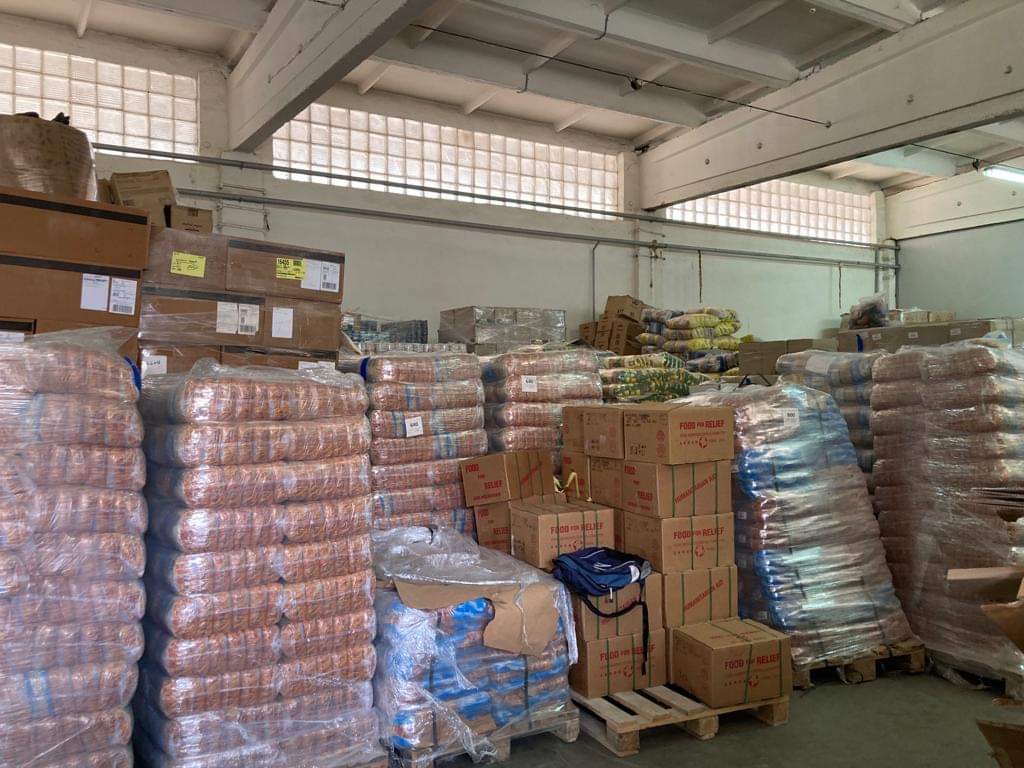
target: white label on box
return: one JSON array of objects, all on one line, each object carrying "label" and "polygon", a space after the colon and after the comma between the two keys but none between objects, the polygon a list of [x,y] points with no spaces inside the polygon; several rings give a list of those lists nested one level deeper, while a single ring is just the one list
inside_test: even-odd
[{"label": "white label on box", "polygon": [[300,284],[303,289],[312,290],[321,290],[321,283],[323,262],[311,259],[304,259],[304,273]]},{"label": "white label on box", "polygon": [[231,302],[225,302],[217,301],[216,332],[226,334],[237,335],[239,323],[239,304]]},{"label": "white label on box", "polygon": [[798,410],[794,408],[784,408],[780,410],[783,420],[783,427],[787,429],[794,428],[798,428],[800,424],[800,419]]},{"label": "white label on box", "polygon": [[258,332],[259,328],[260,307],[258,305],[238,304],[238,335],[254,335]]},{"label": "white label on box", "polygon": [[19,343],[24,342],[25,336],[25,332],[13,331],[0,331],[0,343]]},{"label": "white label on box", "polygon": [[919,333],[916,331],[909,331],[907,335],[909,340],[910,339],[915,339],[919,338]]},{"label": "white label on box", "polygon": [[534,393],[538,392],[538,387],[537,376],[522,376],[522,391],[528,393]]},{"label": "white label on box", "polygon": [[340,290],[340,283],[341,269],[340,264],[329,262],[321,262],[321,273],[320,290],[329,292],[338,293]]},{"label": "white label on box", "polygon": [[271,334],[273,338],[284,338],[291,339],[293,335],[293,320],[294,312],[293,308],[287,307],[274,307],[272,315],[272,325]]},{"label": "white label on box", "polygon": [[880,341],[882,338],[883,334],[881,332],[878,332],[870,334],[870,338],[874,341]]},{"label": "white label on box", "polygon": [[80,308],[84,310],[91,310],[103,312],[108,311],[108,303],[110,280],[108,276],[86,273],[82,277]]},{"label": "white label on box", "polygon": [[960,328],[951,328],[950,331],[950,336],[952,337],[956,337],[961,335],[962,333],[962,329]]},{"label": "white label on box", "polygon": [[829,354],[815,354],[809,356],[806,363],[806,371],[822,375],[827,374],[832,358]]},{"label": "white label on box", "polygon": [[142,361],[142,376],[167,374],[167,357],[164,355],[146,355]]},{"label": "white label on box", "polygon": [[422,436],[424,433],[423,420],[422,416],[406,417],[405,420],[405,437],[413,437]]},{"label": "white label on box", "polygon": [[134,315],[135,310],[137,284],[135,280],[119,278],[112,278],[110,290],[109,311],[116,314]]},{"label": "white label on box", "polygon": [[314,369],[321,369],[334,370],[336,366],[333,361],[328,360],[312,361],[307,361],[303,360],[298,363],[299,370]]}]

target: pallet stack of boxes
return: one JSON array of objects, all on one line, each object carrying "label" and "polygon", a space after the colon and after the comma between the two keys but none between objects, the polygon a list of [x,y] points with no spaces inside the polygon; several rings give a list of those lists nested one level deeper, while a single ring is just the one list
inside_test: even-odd
[{"label": "pallet stack of boxes", "polygon": [[[789,644],[784,635],[752,622],[739,620],[730,470],[734,449],[734,424],[731,409],[667,404],[608,406],[576,408],[567,416],[566,442],[583,450],[567,451],[562,465],[565,482],[572,471],[584,477],[582,488],[592,501],[616,508],[616,549],[648,559],[655,571],[645,584],[649,631],[646,675],[633,671],[643,657],[642,616],[638,609],[618,619],[601,619],[578,603],[577,632],[587,640],[573,677],[578,693],[588,698],[674,682],[711,707],[729,706],[786,695],[791,687]],[[603,612],[626,607],[640,596],[636,586],[601,600]],[[632,660],[634,669],[615,670],[615,656]],[[746,668],[752,664],[756,675],[746,676]]]},{"label": "pallet stack of boxes", "polygon": [[636,338],[647,330],[642,321],[645,305],[636,298],[626,295],[607,297],[604,313],[595,321],[579,325],[579,336],[586,343],[598,349],[611,351],[619,355],[634,355],[642,353],[641,344]]},{"label": "pallet stack of boxes", "polygon": [[143,274],[139,334],[143,375],[187,372],[198,359],[209,358],[234,366],[256,365],[283,368],[334,367],[340,343],[341,313],[345,258],[343,254],[212,234],[212,221],[173,213],[192,210],[170,205],[167,209],[172,215],[165,221],[154,213],[175,195],[168,176],[164,191],[156,179],[150,181],[147,193],[133,191],[140,180],[133,178],[153,174],[116,174],[110,179],[116,195],[151,210],[148,266]]}]

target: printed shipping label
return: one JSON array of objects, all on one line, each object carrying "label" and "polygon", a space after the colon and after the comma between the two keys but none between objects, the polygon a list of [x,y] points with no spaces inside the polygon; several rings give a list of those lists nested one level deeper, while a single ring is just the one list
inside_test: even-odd
[{"label": "printed shipping label", "polygon": [[255,335],[259,329],[260,308],[258,305],[238,304],[238,335]]},{"label": "printed shipping label", "polygon": [[321,269],[320,290],[328,292],[337,293],[340,291],[340,282],[341,268],[339,264],[328,262],[321,262]]},{"label": "printed shipping label", "polygon": [[149,355],[142,359],[142,376],[167,374],[167,357],[163,355]]},{"label": "printed shipping label", "polygon": [[422,416],[417,416],[413,417],[405,418],[405,437],[416,437],[424,435],[423,419]]},{"label": "printed shipping label", "polygon": [[137,285],[135,280],[119,278],[111,278],[109,305],[109,312],[117,314],[133,315],[135,311]]},{"label": "printed shipping label", "polygon": [[82,282],[80,304],[80,309],[104,312],[108,311],[108,302],[110,283],[110,278],[104,275],[88,274],[82,275]]},{"label": "printed shipping label", "polygon": [[274,307],[272,317],[272,338],[286,338],[291,339],[293,335],[293,322],[294,312],[293,308],[287,307]]},{"label": "printed shipping label", "polygon": [[323,262],[311,259],[304,259],[304,273],[301,280],[301,288],[309,290],[320,290],[320,286],[322,275],[322,268]]},{"label": "printed shipping label", "polygon": [[335,370],[335,364],[331,361],[327,360],[315,361],[309,361],[303,360],[298,363],[299,370],[318,369],[322,369]]},{"label": "printed shipping label", "polygon": [[779,410],[783,419],[783,427],[787,429],[794,428],[798,428],[800,424],[799,412],[793,408],[783,408]]},{"label": "printed shipping label", "polygon": [[170,266],[170,273],[199,278],[205,277],[206,260],[206,256],[178,251],[173,251]]},{"label": "printed shipping label", "polygon": [[305,275],[305,259],[280,258],[276,258],[276,276],[278,279],[303,280]]},{"label": "printed shipping label", "polygon": [[537,376],[522,376],[522,386],[523,392],[532,393],[538,392],[538,385]]},{"label": "printed shipping label", "polygon": [[217,301],[216,333],[238,335],[239,317],[239,304],[231,302],[223,302]]}]

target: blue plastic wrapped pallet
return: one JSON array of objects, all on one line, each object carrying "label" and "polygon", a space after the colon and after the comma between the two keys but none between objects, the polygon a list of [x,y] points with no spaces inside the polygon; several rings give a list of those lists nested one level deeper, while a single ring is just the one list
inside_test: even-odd
[{"label": "blue plastic wrapped pallet", "polygon": [[379,590],[375,604],[380,629],[376,642],[378,661],[374,690],[382,721],[382,739],[395,752],[429,758],[465,753],[476,759],[497,756],[496,743],[509,737],[557,725],[573,713],[568,684],[568,669],[576,661],[571,608],[565,588],[546,574],[500,552],[478,547],[472,540],[453,531],[409,527],[375,534],[374,559],[379,583],[392,587]]}]

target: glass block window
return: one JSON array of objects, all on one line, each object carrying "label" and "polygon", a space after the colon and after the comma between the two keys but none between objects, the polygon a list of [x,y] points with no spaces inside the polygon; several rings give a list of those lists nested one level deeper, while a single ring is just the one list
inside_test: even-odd
[{"label": "glass block window", "polygon": [[873,241],[875,216],[874,200],[870,194],[858,194],[782,180],[768,182],[675,205],[666,209],[668,218],[675,221],[821,239],[866,243]]},{"label": "glass block window", "polygon": [[[469,201],[499,205],[507,204],[458,194],[467,192],[528,201],[522,205],[507,203],[514,207],[551,210],[528,204],[533,201],[610,211],[618,209],[619,175],[617,155],[601,153],[356,110],[313,104],[273,135],[274,164],[291,167],[295,172],[275,172],[278,178],[400,193],[418,197]],[[310,176],[299,171],[312,170],[441,188],[445,192],[429,192],[364,182]]]},{"label": "glass block window", "polygon": [[84,131],[92,141],[143,148],[193,153],[198,151],[198,96],[196,79],[132,66],[125,66],[64,53],[19,46],[0,44],[0,114],[35,111],[48,120],[60,112],[70,115],[72,125]]}]

